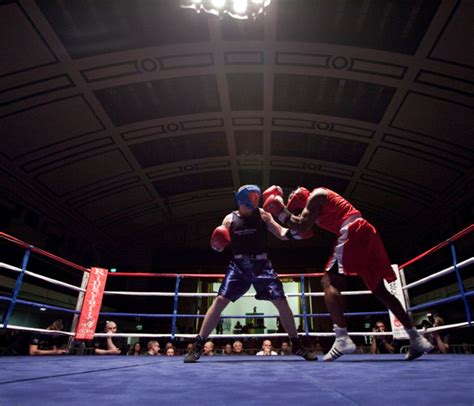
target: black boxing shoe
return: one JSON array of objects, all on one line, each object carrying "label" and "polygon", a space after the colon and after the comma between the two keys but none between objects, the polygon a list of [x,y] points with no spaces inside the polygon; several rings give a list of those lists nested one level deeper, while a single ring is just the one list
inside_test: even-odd
[{"label": "black boxing shoe", "polygon": [[295,337],[290,337],[291,342],[292,346],[292,353],[295,355],[303,357],[305,360],[310,361],[315,361],[318,359],[316,354],[310,351],[303,346],[301,342],[301,338],[299,336]]},{"label": "black boxing shoe", "polygon": [[184,363],[194,363],[198,361],[201,356],[203,347],[204,341],[201,337],[198,336],[198,337],[194,343],[192,348],[190,352],[186,355],[184,359]]}]

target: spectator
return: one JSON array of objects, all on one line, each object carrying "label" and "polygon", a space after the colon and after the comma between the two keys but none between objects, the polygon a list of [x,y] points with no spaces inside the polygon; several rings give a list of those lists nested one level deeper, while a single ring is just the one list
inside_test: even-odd
[{"label": "spectator", "polygon": [[319,355],[320,354],[324,354],[324,350],[321,345],[320,342],[316,342],[313,350],[315,353]]},{"label": "spectator", "polygon": [[115,322],[111,321],[106,321],[104,332],[109,335],[106,337],[100,337],[96,339],[94,344],[95,350],[95,354],[100,355],[112,355],[127,354],[127,346],[123,337],[113,337],[117,332],[117,326]]},{"label": "spectator", "polygon": [[[372,336],[371,348],[370,350],[372,354],[383,354],[390,353],[390,354],[394,353],[396,349],[394,345],[393,340],[390,336],[382,335]],[[373,329],[374,332],[385,332],[385,325],[383,321],[377,321]]]},{"label": "spectator", "polygon": [[203,349],[203,355],[206,356],[213,356],[214,354],[214,343],[210,341],[208,341],[204,344]]},{"label": "spectator", "polygon": [[[66,348],[57,348],[60,347],[59,337],[57,336],[41,333],[34,333],[31,337],[29,344],[29,355],[35,356],[38,355],[60,355],[65,354],[68,352]],[[65,328],[62,320],[58,319],[48,326],[47,330],[61,331]]]},{"label": "spectator", "polygon": [[147,346],[148,352],[147,350],[147,355],[152,356],[160,356],[161,354],[159,353],[160,349],[160,345],[158,341],[154,340],[152,340],[148,342]]},{"label": "spectator", "polygon": [[246,355],[244,351],[243,350],[243,346],[242,342],[238,340],[233,343],[233,355]]},{"label": "spectator", "polygon": [[[441,353],[445,354],[449,352],[448,335],[442,335],[439,331],[427,332],[425,331],[424,335],[427,340],[432,344],[434,348],[432,353]],[[426,330],[426,328],[443,326],[445,324],[444,319],[439,316],[429,313],[427,314],[428,320],[423,320],[422,327]]]},{"label": "spectator", "polygon": [[232,353],[233,349],[231,344],[229,343],[227,343],[224,348],[223,355],[232,355]]},{"label": "spectator", "polygon": [[471,351],[470,347],[467,343],[463,343],[461,344],[462,348],[462,352],[465,354],[472,354],[472,349]]},{"label": "spectator", "polygon": [[237,321],[236,325],[234,327],[234,334],[241,334],[242,332],[242,326],[240,322],[241,321]]},{"label": "spectator", "polygon": [[223,334],[223,319],[221,318],[218,323],[216,327],[216,334]]},{"label": "spectator", "polygon": [[174,356],[175,354],[175,352],[174,347],[170,346],[172,347],[168,347],[166,350],[166,356]]},{"label": "spectator", "polygon": [[280,350],[279,355],[291,355],[291,349],[289,345],[288,341],[284,341],[281,343],[281,347]]},{"label": "spectator", "polygon": [[141,355],[141,346],[140,342],[136,342],[131,348],[128,354],[128,355],[137,356]]},{"label": "spectator", "polygon": [[185,352],[185,354],[187,354],[192,350],[193,344],[191,341],[189,344],[188,342]]},{"label": "spectator", "polygon": [[278,355],[277,352],[273,351],[272,348],[272,344],[270,340],[264,340],[262,344],[262,350],[256,353],[258,354],[255,355],[260,356],[267,356]]}]

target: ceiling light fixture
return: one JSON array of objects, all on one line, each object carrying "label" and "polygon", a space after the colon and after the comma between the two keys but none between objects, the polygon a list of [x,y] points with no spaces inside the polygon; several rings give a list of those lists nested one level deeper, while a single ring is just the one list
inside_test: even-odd
[{"label": "ceiling light fixture", "polygon": [[204,11],[204,12],[215,15],[221,18],[226,14],[237,19],[249,19],[254,20],[259,15],[263,13],[270,4],[272,0],[181,0],[181,8],[191,8],[198,12]]}]

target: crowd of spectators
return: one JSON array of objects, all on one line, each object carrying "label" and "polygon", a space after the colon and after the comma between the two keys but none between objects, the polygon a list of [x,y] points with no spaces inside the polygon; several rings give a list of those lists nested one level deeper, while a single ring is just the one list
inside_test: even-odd
[{"label": "crowd of spectators", "polygon": [[[155,356],[181,356],[186,354],[192,349],[192,343],[187,343],[183,341],[166,342],[163,351],[158,340],[149,340],[137,339],[130,343],[127,338],[120,336],[117,324],[113,321],[106,321],[102,331],[108,335],[104,337],[98,337],[89,342],[78,342],[69,337],[55,332],[60,332],[64,330],[64,322],[59,319],[52,322],[47,328],[51,333],[10,332],[10,340],[6,340],[0,355],[32,355],[30,356],[74,354],[120,355],[138,356],[142,355]],[[247,355],[270,356],[284,356],[292,354],[288,340],[279,338],[259,340],[252,338],[230,340],[219,338],[206,342],[203,349],[203,356],[232,356]],[[448,335],[442,331],[429,331],[429,327],[438,327],[444,325],[444,320],[438,315],[428,313],[418,327],[425,330],[424,336],[434,345],[433,353],[459,352],[472,355],[472,346],[462,342],[456,346],[456,350],[450,347]],[[370,339],[370,346],[359,345],[356,352],[378,354],[399,353],[403,343],[393,339],[383,320],[378,320],[373,324],[372,331],[379,333],[387,332],[386,335],[373,335]],[[317,337],[304,337],[306,346],[312,351],[323,355],[325,351]],[[0,338],[5,338],[5,333]]]}]

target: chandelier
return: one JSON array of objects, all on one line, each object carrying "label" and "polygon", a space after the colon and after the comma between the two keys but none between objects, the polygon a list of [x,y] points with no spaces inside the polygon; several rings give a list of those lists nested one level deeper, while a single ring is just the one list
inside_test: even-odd
[{"label": "chandelier", "polygon": [[268,7],[272,0],[181,0],[181,8],[190,8],[196,10],[198,13],[202,11],[218,16],[222,18],[225,13],[232,17],[238,19],[250,19],[254,20],[258,15],[263,13],[266,7]]}]

